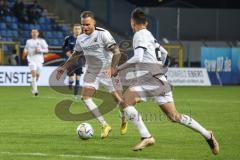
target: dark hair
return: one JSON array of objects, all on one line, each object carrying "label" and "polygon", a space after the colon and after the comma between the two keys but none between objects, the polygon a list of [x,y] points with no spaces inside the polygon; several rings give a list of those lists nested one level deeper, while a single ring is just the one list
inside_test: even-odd
[{"label": "dark hair", "polygon": [[145,24],[147,21],[147,17],[143,11],[141,10],[143,9],[137,8],[133,10],[131,14],[131,18],[138,24]]},{"label": "dark hair", "polygon": [[78,26],[76,27],[80,26],[81,28],[81,24],[77,23],[72,26],[75,27]]},{"label": "dark hair", "polygon": [[94,19],[94,13],[91,11],[85,11],[81,13],[80,18],[85,18],[92,17],[90,18]]}]

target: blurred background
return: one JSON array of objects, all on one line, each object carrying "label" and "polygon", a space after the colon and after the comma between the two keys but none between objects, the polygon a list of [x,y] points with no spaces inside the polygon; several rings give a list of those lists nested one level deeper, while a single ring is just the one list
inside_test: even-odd
[{"label": "blurred background", "polygon": [[[170,57],[170,66],[180,68],[190,68],[194,67],[201,68],[206,68],[212,84],[232,84],[240,84],[240,2],[232,0],[211,0],[207,1],[193,0],[32,0],[0,0],[0,64],[5,66],[22,65],[26,65],[26,61],[21,58],[22,51],[27,39],[30,38],[30,32],[32,28],[36,28],[40,30],[42,38],[45,38],[49,46],[49,53],[45,55],[45,66],[55,66],[64,62],[65,58],[62,52],[62,47],[65,36],[70,34],[72,25],[80,22],[80,13],[85,10],[90,10],[95,12],[98,26],[108,29],[113,35],[117,42],[121,44],[126,41],[130,43],[133,35],[130,26],[130,14],[133,9],[140,6],[147,13],[150,25],[149,29],[161,44],[168,50]],[[130,57],[132,53],[131,48],[127,48],[125,51]]]}]

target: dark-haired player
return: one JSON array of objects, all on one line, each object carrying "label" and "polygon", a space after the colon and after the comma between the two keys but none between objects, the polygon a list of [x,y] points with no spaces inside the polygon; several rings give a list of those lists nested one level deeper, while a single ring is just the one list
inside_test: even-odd
[{"label": "dark-haired player", "polygon": [[[121,105],[123,101],[122,98],[122,87],[120,82],[119,77],[110,78],[111,73],[115,71],[120,59],[121,55],[119,48],[111,34],[106,30],[102,28],[95,27],[96,22],[94,17],[94,13],[90,11],[84,11],[81,15],[82,34],[78,36],[75,47],[73,55],[78,52],[83,51],[86,61],[86,71],[84,75],[84,80],[83,87],[81,95],[82,99],[86,106],[94,115],[102,127],[101,138],[106,138],[111,130],[111,126],[107,123],[93,100],[93,97],[100,84],[104,86],[112,95],[117,102]],[[122,113],[123,117],[121,127],[121,133],[125,135],[127,127],[127,122],[124,121],[124,116]],[[57,76],[57,80],[61,76],[62,72],[68,65],[68,62],[62,67],[60,68]]]},{"label": "dark-haired player", "polygon": [[[170,84],[169,84],[164,75],[164,71],[163,65],[165,60],[162,56],[160,50],[160,45],[156,41],[151,32],[147,30],[148,21],[144,12],[140,9],[136,9],[132,12],[131,19],[131,26],[134,33],[135,33],[133,39],[134,56],[125,63],[118,67],[118,71],[126,69],[131,65],[135,64],[136,71],[146,71],[145,76],[139,76],[139,83],[133,85],[129,87],[123,96],[125,105],[124,111],[125,111],[127,116],[134,124],[138,130],[141,136],[141,140],[133,149],[134,151],[141,150],[148,146],[155,144],[155,139],[151,135],[138,112],[134,106],[142,100],[146,100],[147,97],[153,97],[159,106],[172,122],[176,122],[190,128],[199,133],[205,138],[214,154],[219,154],[219,147],[218,143],[214,137],[212,132],[207,130],[196,121],[187,115],[181,114],[177,112],[174,102]],[[155,68],[153,67],[158,66]]]}]

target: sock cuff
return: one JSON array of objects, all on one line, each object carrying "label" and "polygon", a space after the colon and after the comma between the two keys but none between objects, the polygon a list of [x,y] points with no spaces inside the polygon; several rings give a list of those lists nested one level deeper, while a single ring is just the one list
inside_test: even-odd
[{"label": "sock cuff", "polygon": [[182,123],[187,122],[191,122],[191,117],[190,117],[187,115],[182,114],[181,117],[180,123],[181,122]]},{"label": "sock cuff", "polygon": [[132,111],[136,111],[136,110],[134,106],[127,106],[127,107],[123,109],[123,111],[128,112]]},{"label": "sock cuff", "polygon": [[89,98],[88,99],[84,99],[82,100],[86,103],[88,103],[93,101],[92,98]]}]

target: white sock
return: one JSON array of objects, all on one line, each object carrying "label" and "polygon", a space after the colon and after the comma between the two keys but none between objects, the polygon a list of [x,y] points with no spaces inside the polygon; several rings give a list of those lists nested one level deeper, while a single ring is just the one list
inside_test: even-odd
[{"label": "white sock", "polygon": [[90,99],[83,100],[85,104],[89,111],[93,112],[92,113],[102,126],[106,125],[107,124],[102,115],[98,109],[97,105],[93,102],[92,98],[88,98]]},{"label": "white sock", "polygon": [[180,121],[180,123],[198,132],[204,137],[207,139],[210,139],[211,138],[211,134],[203,127],[196,121],[190,117],[186,115],[182,115],[182,117]]},{"label": "white sock", "polygon": [[32,92],[34,93],[38,92],[37,86],[36,77],[32,77]]},{"label": "white sock", "polygon": [[124,113],[125,111],[127,118],[128,116],[128,119],[132,121],[139,131],[140,134],[142,138],[152,137],[151,136],[151,135],[145,125],[143,121],[141,116],[140,116],[138,112],[135,108],[134,106],[129,106],[125,108],[124,109]]}]

